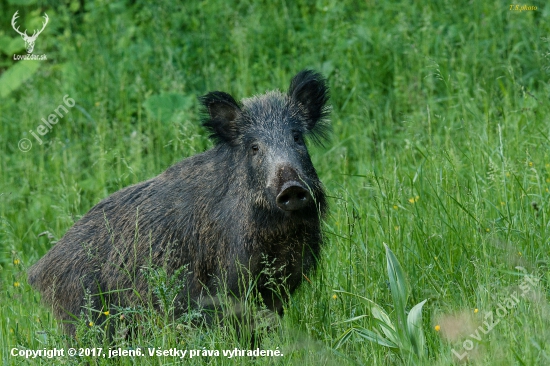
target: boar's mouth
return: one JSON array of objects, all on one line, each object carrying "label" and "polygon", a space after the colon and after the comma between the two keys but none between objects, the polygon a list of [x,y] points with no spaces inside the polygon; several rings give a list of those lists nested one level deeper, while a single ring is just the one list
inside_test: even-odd
[{"label": "boar's mouth", "polygon": [[310,192],[300,183],[296,181],[292,180],[293,181],[286,181],[281,188],[279,193],[276,198],[276,203],[279,208],[285,211],[298,211],[311,206],[312,198]]}]

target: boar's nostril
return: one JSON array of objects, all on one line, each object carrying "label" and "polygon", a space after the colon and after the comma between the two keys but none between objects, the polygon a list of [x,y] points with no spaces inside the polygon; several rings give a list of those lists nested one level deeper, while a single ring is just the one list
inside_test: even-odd
[{"label": "boar's nostril", "polygon": [[281,190],[276,199],[277,206],[283,210],[288,211],[292,211],[299,210],[307,206],[311,197],[309,193],[300,183],[293,181],[284,184]]}]

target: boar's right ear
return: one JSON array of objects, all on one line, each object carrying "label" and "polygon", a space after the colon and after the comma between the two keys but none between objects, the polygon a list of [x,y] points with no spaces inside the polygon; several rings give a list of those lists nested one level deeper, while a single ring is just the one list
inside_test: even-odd
[{"label": "boar's right ear", "polygon": [[312,137],[314,141],[321,144],[327,138],[330,129],[327,119],[330,112],[330,108],[327,104],[329,97],[329,90],[326,79],[322,75],[311,70],[303,70],[296,75],[291,81],[288,94],[292,102],[298,104],[298,107],[304,119],[306,132]]},{"label": "boar's right ear", "polygon": [[216,91],[207,94],[199,98],[199,100],[206,110],[208,117],[201,123],[210,133],[210,137],[217,142],[226,142],[233,145],[239,137],[239,131],[237,121],[241,114],[241,110],[237,103],[232,96],[224,92]]}]

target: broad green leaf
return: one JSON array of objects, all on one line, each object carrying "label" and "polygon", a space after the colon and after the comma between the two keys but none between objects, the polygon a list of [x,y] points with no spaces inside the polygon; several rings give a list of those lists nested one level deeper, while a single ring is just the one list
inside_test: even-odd
[{"label": "broad green leaf", "polygon": [[40,66],[41,62],[39,61],[19,61],[11,67],[0,76],[0,97],[5,97],[13,91],[30,78],[37,71]]},{"label": "broad green leaf", "polygon": [[[355,297],[366,303],[369,307],[371,311],[372,315],[380,326],[382,330],[386,336],[392,343],[396,344],[400,343],[398,339],[398,335],[392,322],[390,318],[386,312],[377,304],[371,300],[365,297],[344,291],[340,290],[334,290],[334,292],[342,293],[350,295]],[[355,317],[338,322],[332,324],[338,324],[347,323],[362,319],[368,316],[366,315],[360,315]]]},{"label": "broad green leaf", "polygon": [[395,327],[392,322],[388,315],[378,306],[372,306],[371,309],[372,314],[378,321],[378,323],[386,337],[391,341],[396,344],[400,344],[399,339],[399,335],[396,331]]},{"label": "broad green leaf", "polygon": [[24,41],[19,37],[10,37],[6,35],[0,35],[0,51],[7,55],[11,58],[15,52],[19,51],[24,50]]},{"label": "broad green leaf", "polygon": [[396,329],[395,328],[389,316],[382,308],[375,304],[371,306],[371,311],[374,317],[384,323],[389,325],[394,331]]},{"label": "broad green leaf", "polygon": [[354,328],[356,333],[360,336],[368,340],[376,343],[383,346],[393,348],[399,348],[396,344],[389,340],[384,338],[378,334],[374,332],[364,328]]},{"label": "broad green leaf", "polygon": [[356,321],[364,318],[368,316],[366,315],[361,315],[341,321],[333,323],[332,323],[333,325],[347,323]]},{"label": "broad green leaf", "polygon": [[405,310],[409,292],[405,276],[401,267],[397,259],[388,246],[384,243],[386,251],[387,264],[387,268],[389,279],[391,292],[395,309],[397,313],[398,321],[398,329],[404,329],[406,325],[406,314]]},{"label": "broad green leaf", "polygon": [[427,299],[414,306],[410,311],[407,318],[407,327],[410,341],[414,351],[418,356],[423,357],[425,354],[425,339],[423,330],[422,325],[422,307],[427,301]]}]

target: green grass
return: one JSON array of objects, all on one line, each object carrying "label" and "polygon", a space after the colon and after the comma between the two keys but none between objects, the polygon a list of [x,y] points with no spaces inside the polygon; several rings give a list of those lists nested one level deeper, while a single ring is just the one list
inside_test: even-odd
[{"label": "green grass", "polygon": [[[540,1],[524,4],[538,6],[538,11],[509,11],[510,4],[499,1],[452,2],[431,0],[422,2],[322,1],[229,3],[215,0],[175,5],[171,2],[86,1],[84,9],[76,2],[27,1],[0,2],[0,295],[0,349],[3,364],[20,364],[22,359],[10,356],[11,348],[27,349],[104,346],[99,327],[82,322],[78,340],[63,337],[49,309],[40,304],[39,294],[26,283],[26,272],[78,219],[103,198],[124,187],[156,176],[174,163],[212,146],[200,126],[196,97],[212,90],[224,90],[239,99],[271,89],[287,89],[291,77],[304,68],[314,68],[328,77],[331,91],[333,137],[326,148],[310,147],[311,156],[330,197],[330,212],[324,226],[326,244],[318,271],[292,297],[276,330],[260,329],[263,349],[281,349],[282,357],[255,358],[195,357],[185,364],[388,364],[413,364],[403,354],[355,336],[336,349],[338,339],[351,325],[342,321],[365,314],[354,326],[381,331],[367,304],[356,296],[367,297],[396,320],[387,273],[384,243],[389,246],[401,264],[411,292],[406,307],[407,311],[425,299],[423,320],[428,366],[460,363],[452,350],[462,355],[469,339],[475,348],[467,356],[476,365],[540,365],[550,363],[550,210],[549,58],[550,8]],[[143,324],[134,340],[120,343],[122,349],[218,349],[250,348],[232,327],[195,328],[189,320],[175,320],[150,308],[134,315]],[[49,61],[12,62],[13,53],[24,54],[23,42],[8,23],[16,9],[20,11],[22,28],[37,28],[45,11],[51,22],[37,40],[34,54],[47,54]],[[477,342],[469,335],[511,295],[519,293],[525,272],[539,279],[505,316]],[[181,361],[171,356],[104,359],[57,357],[56,362],[69,364],[174,364]],[[37,143],[30,133],[62,103],[66,94],[78,103]],[[22,137],[33,141],[32,149],[24,154],[17,146]],[[49,364],[53,361],[37,357],[26,364]]]}]

